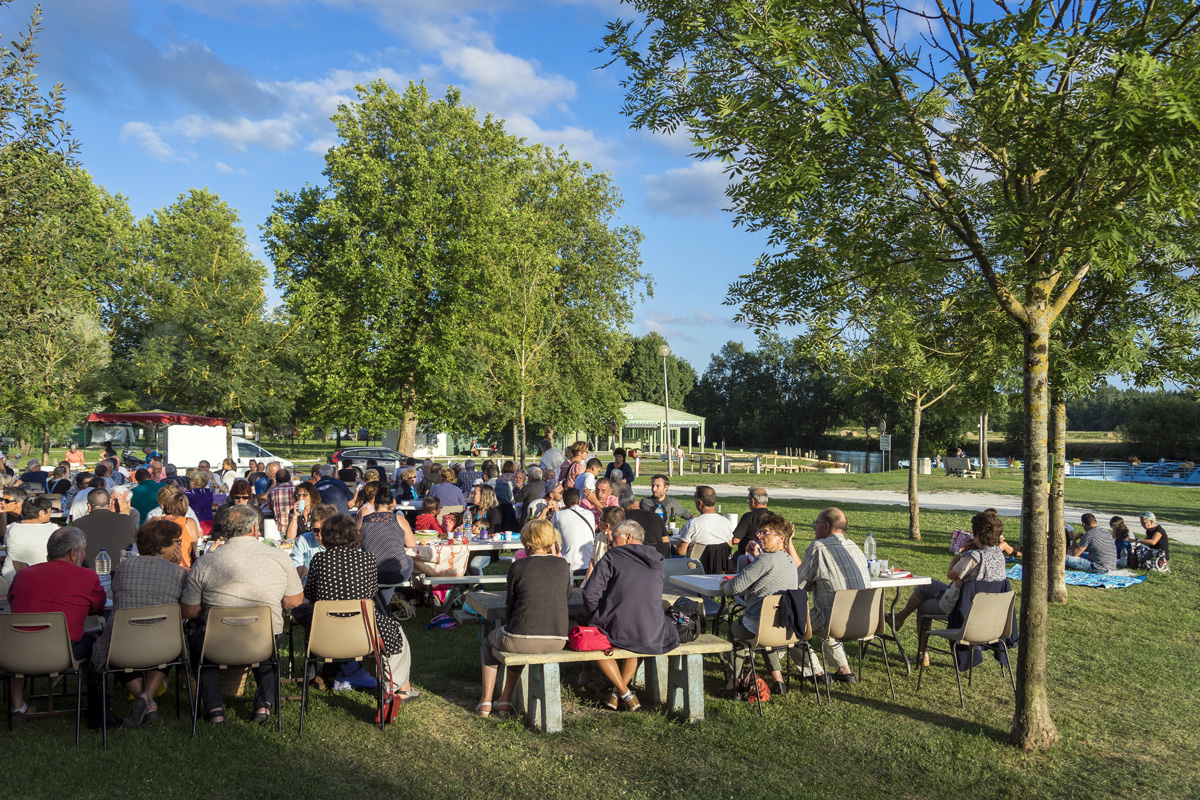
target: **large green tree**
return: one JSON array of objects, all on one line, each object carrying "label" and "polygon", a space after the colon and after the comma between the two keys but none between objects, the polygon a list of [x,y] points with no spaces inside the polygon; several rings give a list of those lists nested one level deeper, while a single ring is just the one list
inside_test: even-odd
[{"label": "large green tree", "polygon": [[286,419],[299,388],[296,377],[284,369],[297,325],[281,323],[268,317],[264,287],[266,267],[250,252],[237,213],[211,191],[192,189],[172,204],[139,222],[137,256],[122,285],[121,317],[117,337],[125,385],[132,391],[139,405],[229,418],[231,422]]},{"label": "large green tree", "polygon": [[607,429],[620,415],[621,387],[614,378],[615,366],[630,348],[626,329],[632,318],[632,305],[642,289],[650,289],[646,277],[640,272],[639,231],[616,221],[621,198],[609,176],[547,149],[528,146],[518,160],[523,165],[513,183],[513,200],[493,250],[483,255],[488,276],[480,288],[485,300],[466,331],[474,352],[466,360],[480,367],[464,373],[476,396],[467,395],[469,408],[492,409],[496,422],[513,422],[515,452],[523,456],[531,420],[547,428]]},{"label": "large green tree", "polygon": [[[629,354],[617,374],[625,387],[626,400],[662,404],[664,389],[664,359],[659,354],[659,348],[667,343],[664,337],[655,331],[642,336],[631,338]],[[672,353],[666,357],[666,378],[670,401],[675,408],[690,410],[690,406],[686,401],[697,381],[697,374],[691,364],[681,357]]]},{"label": "large green tree", "polygon": [[381,427],[403,420],[399,449],[411,453],[417,418],[454,430],[524,424],[531,419],[550,427],[595,426],[616,418],[620,390],[612,375],[627,351],[623,333],[640,286],[649,286],[639,270],[638,231],[615,221],[620,198],[609,177],[560,153],[526,145],[489,114],[481,120],[452,87],[441,101],[433,99],[423,85],[410,84],[402,94],[380,81],[358,88],[357,102],[340,107],[334,119],[341,141],[326,154],[325,186],[280,194],[265,232],[280,288],[292,313],[307,316],[322,354],[305,377],[318,389],[314,421],[332,424],[352,421]]},{"label": "large green tree", "polygon": [[460,104],[459,92],[451,88],[443,100],[434,100],[424,85],[410,84],[402,95],[381,80],[358,88],[357,101],[340,106],[333,118],[340,141],[326,153],[323,186],[280,193],[263,233],[276,271],[276,281],[292,314],[307,318],[322,355],[304,375],[316,395],[308,413],[322,425],[362,424],[383,428],[403,419],[400,449],[411,453],[418,416],[434,423],[454,423],[457,394],[445,390],[461,372],[458,348],[471,346],[467,326],[483,304],[488,263],[511,207],[513,179],[520,171],[521,143],[490,116],[478,121],[474,109]]},{"label": "large green tree", "polygon": [[[773,252],[764,256],[745,297],[765,304],[837,302],[839,284],[886,286],[897,278],[935,283],[963,264],[988,285],[996,304],[1019,328],[1024,348],[1025,475],[1022,522],[1025,570],[1022,588],[1018,697],[1011,738],[1023,749],[1049,748],[1058,740],[1047,693],[1047,438],[1051,328],[1085,286],[1107,275],[1137,275],[1140,254],[1159,243],[1158,226],[1148,223],[1168,212],[1194,216],[1200,179],[1199,7],[1186,0],[1103,0],[961,3],[909,6],[864,0],[630,0],[647,24],[613,23],[606,45],[627,68],[627,109],[636,124],[663,130],[685,127],[703,155],[726,159],[733,181],[730,191],[739,222],[769,231]],[[909,256],[929,266],[918,274],[876,242],[917,219],[944,226],[950,234],[938,248]]]}]

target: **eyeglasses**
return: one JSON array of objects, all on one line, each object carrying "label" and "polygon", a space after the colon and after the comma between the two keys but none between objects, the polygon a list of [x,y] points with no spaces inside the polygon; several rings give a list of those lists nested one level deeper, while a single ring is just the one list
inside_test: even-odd
[{"label": "eyeglasses", "polygon": [[2,498],[2,502],[5,503],[13,503],[16,501],[12,498],[4,497],[6,498]]},{"label": "eyeglasses", "polygon": [[313,525],[312,530],[317,533],[320,533],[322,529],[322,526],[314,526]]}]

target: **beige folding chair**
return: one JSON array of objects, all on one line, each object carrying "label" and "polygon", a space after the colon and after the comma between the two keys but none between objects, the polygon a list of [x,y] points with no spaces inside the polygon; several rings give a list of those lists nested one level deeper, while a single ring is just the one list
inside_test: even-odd
[{"label": "beige folding chair", "polygon": [[[177,603],[156,606],[115,610],[111,619],[112,631],[106,665],[101,674],[101,707],[107,709],[107,679],[110,674],[139,672],[150,670],[166,672],[168,668],[184,666],[184,679],[180,680],[177,672],[175,690],[177,719],[180,715],[179,683],[187,684],[189,710],[193,705],[190,672],[182,626],[181,609]],[[102,734],[104,748],[107,749],[107,713],[105,713]]]},{"label": "beige folding chair", "polygon": [[[374,599],[366,601],[367,619],[363,620],[362,601],[357,600],[319,601],[315,603],[304,665],[299,732],[302,737],[308,696],[309,678],[309,666],[323,660],[336,661],[360,660],[373,654],[372,639],[376,631]],[[381,708],[384,676],[379,674],[377,682],[378,699]],[[386,725],[381,716],[381,730]],[[368,626],[371,633],[368,637]]]},{"label": "beige folding chair", "polygon": [[[1001,593],[983,593],[975,595],[967,619],[961,628],[929,631],[929,635],[945,639],[950,643],[949,649],[937,651],[948,653],[951,657],[958,687],[961,708],[966,709],[960,674],[955,656],[956,649],[960,646],[970,649],[976,646],[999,645],[1007,661],[1008,653],[1005,641],[1011,637],[1015,599],[1015,590]],[[1008,670],[1014,694],[1017,690],[1010,662]],[[970,657],[971,665],[968,670],[968,686],[970,686],[973,674],[973,657]],[[919,669],[917,690],[920,690],[924,666]],[[1005,664],[1001,662],[1001,671],[1003,676]]]},{"label": "beige folding chair", "polygon": [[8,724],[11,731],[13,722],[13,709],[11,701],[11,679],[44,676],[51,678],[72,674],[76,676],[76,719],[75,744],[79,744],[82,701],[83,673],[80,662],[74,658],[65,615],[61,612],[42,613],[12,613],[0,615],[0,675],[4,680],[8,702]]},{"label": "beige folding chair", "polygon": [[[264,663],[273,664],[275,669],[275,707],[279,732],[282,733],[281,683],[280,666],[273,629],[271,609],[266,606],[248,607],[215,607],[208,610],[204,641],[197,666],[196,679],[198,689],[204,669],[225,669],[231,666],[256,667]],[[192,708],[193,736],[196,732],[201,693],[197,690]]]},{"label": "beige folding chair", "polygon": [[[753,670],[755,653],[759,651],[789,650],[798,644],[804,652],[811,650],[811,624],[806,605],[806,610],[803,631],[798,631],[790,626],[776,626],[775,621],[782,595],[779,593],[763,598],[759,619],[757,635],[751,640],[733,640],[735,654],[740,649],[745,649],[747,653],[746,658]],[[790,687],[791,656],[785,653],[785,679]],[[819,706],[821,703],[820,692],[815,674],[812,678]],[[761,717],[763,715],[761,697],[758,697],[758,707]]]},{"label": "beige folding chair", "polygon": [[[884,588],[837,590],[830,614],[828,639],[841,642],[856,641],[859,647],[858,662],[858,676],[861,681],[863,653],[866,647],[872,642],[878,642],[881,646],[893,702],[896,698],[884,636],[885,631]],[[831,696],[827,683],[827,700]]]}]

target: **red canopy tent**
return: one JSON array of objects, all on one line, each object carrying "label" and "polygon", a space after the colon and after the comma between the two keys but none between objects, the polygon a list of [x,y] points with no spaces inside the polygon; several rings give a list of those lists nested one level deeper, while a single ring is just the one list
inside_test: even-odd
[{"label": "red canopy tent", "polygon": [[216,427],[226,425],[226,419],[216,418],[170,412],[159,410],[152,411],[121,413],[93,413],[88,416],[87,423],[117,424],[121,423],[148,426],[156,426],[178,424]]}]

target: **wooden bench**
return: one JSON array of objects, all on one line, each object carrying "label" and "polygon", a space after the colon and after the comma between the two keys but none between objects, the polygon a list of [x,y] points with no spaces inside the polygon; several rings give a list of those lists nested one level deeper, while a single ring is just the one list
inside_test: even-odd
[{"label": "wooden bench", "polygon": [[513,702],[537,731],[549,733],[562,731],[561,683],[559,665],[565,663],[580,663],[608,659],[641,658],[646,692],[650,703],[660,706],[692,723],[704,720],[704,694],[702,656],[729,652],[733,648],[730,642],[715,635],[703,634],[695,641],[681,645],[669,653],[657,656],[649,656],[615,648],[610,656],[601,651],[580,652],[566,649],[552,653],[522,654],[493,651],[504,666],[525,666]]},{"label": "wooden bench", "polygon": [[980,473],[972,467],[969,459],[964,457],[948,457],[944,459],[945,473],[948,476],[957,476],[962,477],[977,478]]}]

